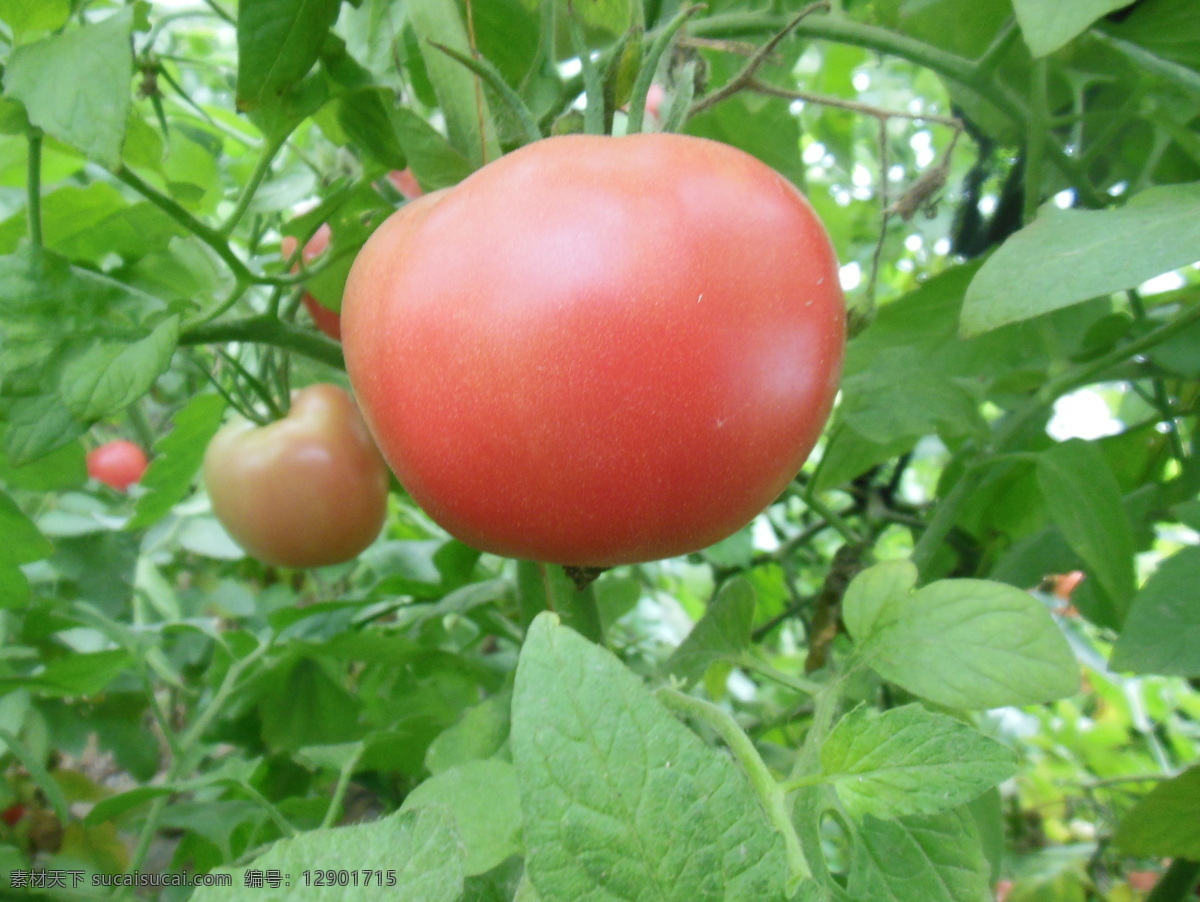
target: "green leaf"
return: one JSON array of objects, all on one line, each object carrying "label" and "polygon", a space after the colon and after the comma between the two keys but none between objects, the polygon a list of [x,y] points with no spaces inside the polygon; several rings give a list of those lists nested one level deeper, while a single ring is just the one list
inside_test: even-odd
[{"label": "green leaf", "polygon": [[397,170],[405,168],[407,160],[389,115],[390,102],[386,99],[388,93],[375,87],[351,92],[337,100],[337,115],[338,121],[353,146],[369,154],[382,165],[390,169]]},{"label": "green leaf", "polygon": [[117,649],[86,654],[73,654],[53,661],[46,665],[39,677],[40,681],[64,695],[92,696],[102,691],[132,665],[132,659],[126,650]]},{"label": "green leaf", "polygon": [[237,99],[239,109],[249,111],[278,102],[307,75],[317,60],[329,30],[337,19],[340,0],[242,0],[238,7],[237,39],[238,45]]},{"label": "green leaf", "polygon": [[880,563],[864,570],[852,580],[843,598],[843,615],[847,628],[852,636],[861,641],[875,632],[881,615],[894,600],[906,596],[915,588],[919,575],[916,567],[909,560],[897,560]]},{"label": "green leaf", "polygon": [[1043,209],[1035,221],[1015,234],[985,262],[967,290],[960,327],[965,335],[973,335],[1112,292],[1133,288],[1153,277],[1195,262],[1200,239],[1200,218],[1194,214],[1200,202],[1200,182],[1154,187],[1136,195],[1123,208],[1099,211]]},{"label": "green leaf", "polygon": [[30,590],[28,581],[24,574],[18,566],[7,563],[0,563],[0,609],[11,609],[25,605],[30,599]]},{"label": "green leaf", "polygon": [[[45,246],[71,259],[100,262],[107,254],[116,254],[128,260],[133,260],[151,253],[167,250],[172,238],[188,235],[187,231],[172,218],[147,202],[129,204],[114,186],[99,181],[84,187],[67,185],[42,198],[42,221]],[[27,228],[27,214],[23,210],[0,223],[0,253],[8,254],[15,251]]]},{"label": "green leaf", "polygon": [[1027,593],[1007,585],[981,580],[960,579],[936,582],[910,594],[891,594],[884,601],[864,591],[848,592],[844,602],[846,623],[864,659],[879,675],[928,700],[951,707],[982,708],[1038,703],[1064,697],[1078,690],[1079,672],[1072,651],[1044,605]]},{"label": "green leaf", "polygon": [[[457,902],[463,892],[463,852],[450,811],[443,808],[425,808],[393,815],[374,822],[338,828],[313,830],[278,842],[246,868],[233,872],[233,886],[199,888],[191,898],[196,902],[244,902],[250,895],[261,902],[341,902],[348,897],[346,888],[335,885],[319,887],[306,885],[302,874],[315,868],[367,872],[374,872],[371,885],[361,885],[352,891],[355,902]],[[247,871],[278,870],[288,878],[281,887],[248,887],[245,877]],[[388,876],[395,873],[396,883],[388,886]]]},{"label": "green leaf", "polygon": [[509,734],[511,697],[507,694],[489,698],[464,712],[460,720],[445,730],[430,744],[425,757],[426,768],[435,775],[461,764],[492,757],[502,748]]},{"label": "green leaf", "polygon": [[1195,860],[1200,859],[1200,767],[1194,766],[1173,779],[1161,782],[1132,808],[1121,822],[1114,838],[1114,843],[1128,854],[1141,857],[1175,857]]},{"label": "green leaf", "polygon": [[145,338],[129,344],[103,343],[95,346],[68,364],[64,370],[60,389],[63,399],[71,413],[84,420],[101,418],[125,407],[142,397],[157,378],[166,370],[177,346],[180,326],[178,317],[170,317],[161,323]]},{"label": "green leaf", "polygon": [[1035,58],[1044,56],[1058,49],[1087,29],[1093,22],[1112,11],[1128,5],[1129,0],[1056,0],[1049,2],[1042,0],[1013,0],[1013,6],[1026,43]]},{"label": "green leaf", "polygon": [[73,417],[57,395],[43,395],[29,398],[23,398],[13,404],[9,414],[9,423],[5,438],[5,450],[11,463],[18,466],[26,465],[62,447],[84,433],[86,426]]},{"label": "green leaf", "polygon": [[52,31],[63,25],[67,20],[71,11],[70,0],[0,0],[0,18],[7,22],[20,43],[22,34],[29,31]]},{"label": "green leaf", "polygon": [[1014,774],[1017,765],[1012,751],[952,717],[928,711],[920,705],[912,704],[878,713],[861,705],[843,717],[836,725],[821,748],[822,775],[828,777],[852,817],[860,818],[867,814],[882,818],[935,813],[966,803]]},{"label": "green leaf", "polygon": [[727,581],[701,619],[664,665],[664,672],[691,683],[701,679],[711,664],[724,660],[735,659],[750,645],[756,602],[753,586],[746,579],[739,578]]},{"label": "green leaf", "polygon": [[122,9],[100,23],[85,25],[16,49],[4,74],[5,93],[23,103],[32,123],[54,137],[80,149],[91,158],[113,169],[119,165],[132,92],[133,61],[132,42],[133,9]]},{"label": "green leaf", "polygon": [[1197,588],[1200,584],[1200,547],[1192,546],[1183,549],[1164,561],[1136,595],[1112,654],[1110,666],[1114,670],[1200,678],[1200,608],[1197,604]]},{"label": "green leaf", "polygon": [[173,506],[187,496],[194,478],[199,469],[209,442],[220,426],[225,409],[225,401],[219,395],[208,393],[196,395],[175,417],[172,430],[156,442],[150,465],[140,483],[148,491],[138,499],[134,515],[126,527],[132,530],[146,528],[161,519]]},{"label": "green leaf", "polygon": [[80,442],[72,442],[30,464],[13,468],[5,458],[4,452],[0,452],[0,481],[9,487],[38,492],[60,491],[82,486],[87,478],[85,450]]},{"label": "green leaf", "polygon": [[1119,485],[1100,449],[1094,444],[1077,439],[1059,444],[1038,455],[1037,476],[1050,516],[1066,540],[1088,566],[1107,595],[1115,602],[1118,618],[1122,619],[1136,588],[1134,561],[1135,547],[1133,532],[1126,514]]},{"label": "green leaf", "polygon": [[7,493],[0,489],[0,536],[4,537],[0,545],[0,563],[9,564],[19,564],[33,562],[46,557],[53,552],[53,545],[42,535],[34,524],[17,506]]},{"label": "green leaf", "polygon": [[894,820],[880,820],[867,815],[860,827],[850,877],[849,894],[853,899],[880,902],[987,902],[992,899],[988,864],[982,852],[977,826],[968,810],[960,808],[940,814]]},{"label": "green leaf", "polygon": [[437,0],[409,0],[407,5],[411,24],[418,38],[420,49],[446,122],[447,132],[451,145],[476,167],[499,157],[500,151],[488,103],[474,74],[432,45],[440,44],[467,56],[471,55],[471,47],[457,5]]},{"label": "green leaf", "polygon": [[[273,675],[269,687],[259,703],[263,739],[273,748],[292,750],[307,746],[342,743],[356,738],[362,731],[358,724],[359,702],[329,676],[318,662],[310,658],[301,658],[281,673]],[[296,699],[304,699],[303,706],[295,704]]]},{"label": "green leaf", "polygon": [[465,875],[470,876],[485,873],[520,851],[521,810],[515,770],[511,764],[494,758],[455,766],[431,778],[415,788],[405,799],[402,811],[434,805],[447,807],[454,815],[461,840],[466,849]]},{"label": "green leaf", "polygon": [[[726,755],[710,748],[669,714],[614,656],[558,624],[555,616],[543,613],[532,623],[519,659],[514,693],[512,747],[524,808],[527,873],[544,902],[576,902],[583,899],[637,899],[643,902],[727,902],[780,899],[787,875],[781,838],[770,829],[746,779]],[[669,827],[662,819],[670,811]]]}]

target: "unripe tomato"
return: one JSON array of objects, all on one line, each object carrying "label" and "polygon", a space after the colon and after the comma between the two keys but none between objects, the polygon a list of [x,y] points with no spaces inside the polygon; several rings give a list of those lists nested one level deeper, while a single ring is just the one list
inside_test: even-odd
[{"label": "unripe tomato", "polygon": [[214,438],[205,453],[203,476],[216,516],[232,537],[251,555],[266,563],[297,568],[324,566],[351,560],[375,540],[384,522],[388,489],[387,470],[353,401],[345,391],[333,385],[313,385],[295,393],[288,417],[262,427],[241,419],[224,427]]},{"label": "unripe tomato", "polygon": [[148,465],[147,457],[139,446],[127,440],[116,440],[104,444],[90,451],[86,456],[86,464],[88,475],[96,480],[120,491],[124,491],[143,477]]},{"label": "unripe tomato", "polygon": [[[302,301],[314,322],[320,330],[334,340],[341,341],[340,315],[322,304],[307,291],[302,297]],[[306,244],[301,255],[305,263],[310,263],[327,249],[331,238],[331,228],[326,224],[322,224]],[[290,236],[285,236],[281,243],[281,253],[286,258],[290,257],[295,251],[297,240]]]},{"label": "unripe tomato", "polygon": [[747,524],[792,481],[820,434],[836,392],[844,348],[844,304],[835,256],[824,229],[806,200],[781,175],[740,150],[709,140],[668,134],[622,137],[562,136],[531,144],[481,169],[413,217],[398,213],[372,236],[354,263],[343,298],[344,353],[359,403],[383,453],[412,496],[453,535],[484,551],[570,565],[608,566],[681,554],[710,545]]}]

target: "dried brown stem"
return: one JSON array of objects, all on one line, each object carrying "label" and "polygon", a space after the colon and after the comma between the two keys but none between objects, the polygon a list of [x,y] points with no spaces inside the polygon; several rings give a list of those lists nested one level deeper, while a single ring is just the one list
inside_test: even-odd
[{"label": "dried brown stem", "polygon": [[883,120],[897,118],[941,124],[958,130],[962,130],[962,121],[956,118],[927,113],[915,113],[903,110],[894,110],[882,108],[856,101],[798,90],[780,88],[752,79],[744,86],[763,94],[843,109]]},{"label": "dried brown stem", "polygon": [[720,89],[694,103],[689,111],[689,117],[708,109],[754,83],[756,73],[767,60],[782,40],[787,37],[802,20],[815,12],[829,9],[829,0],[818,0],[803,8],[790,22],[757,50],[738,74]]}]

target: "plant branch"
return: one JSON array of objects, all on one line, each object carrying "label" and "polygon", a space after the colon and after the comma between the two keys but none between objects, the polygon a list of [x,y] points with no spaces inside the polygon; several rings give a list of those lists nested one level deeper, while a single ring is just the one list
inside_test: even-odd
[{"label": "plant branch", "polygon": [[316,333],[282,321],[269,315],[258,315],[242,319],[198,325],[185,330],[180,337],[180,345],[195,345],[236,341],[252,342],[269,345],[292,351],[339,369],[345,368],[340,345]]},{"label": "plant branch", "polygon": [[227,238],[233,231],[251,204],[254,197],[271,168],[273,161],[291,132],[286,132],[270,140],[263,146],[259,158],[248,182],[245,186],[234,209],[219,230],[219,234]]},{"label": "plant branch", "polygon": [[818,0],[806,6],[759,48],[740,71],[723,87],[694,103],[689,111],[689,116],[693,116],[716,105],[754,82],[756,74],[783,39],[793,32],[803,20],[818,11],[828,11],[830,7],[828,0]]},{"label": "plant branch", "polygon": [[238,281],[261,282],[262,278],[254,275],[240,258],[234,252],[223,235],[197,219],[174,200],[161,193],[148,184],[126,167],[122,166],[115,173],[116,177],[182,225],[212,249],[228,266]]},{"label": "plant branch", "polygon": [[753,743],[732,717],[716,706],[668,687],[661,687],[655,694],[672,712],[704,723],[718,734],[738,761],[751,784],[768,820],[783,839],[789,868],[788,896],[793,895],[801,882],[812,875],[795,830],[786,810],[786,794],[761,758]]},{"label": "plant branch", "polygon": [[[865,48],[903,59],[928,69],[956,83],[990,104],[1025,131],[1029,113],[1012,94],[994,81],[990,73],[978,70],[975,62],[912,38],[883,28],[834,16],[812,17],[795,27],[795,33]],[[776,32],[781,26],[780,16],[758,12],[713,16],[694,24],[693,37],[710,38],[732,38]],[[1103,207],[1109,199],[1096,189],[1086,177],[1078,161],[1068,155],[1059,143],[1047,137],[1046,148],[1049,159],[1077,191],[1082,201],[1090,207]]]},{"label": "plant branch", "polygon": [[886,109],[857,101],[804,91],[780,88],[752,79],[744,87],[756,92],[778,97],[842,109],[870,116],[882,120],[897,118],[940,124],[959,130],[964,126],[959,118],[921,112],[916,113],[905,110]]},{"label": "plant branch", "polygon": [[28,231],[33,247],[40,249],[43,245],[43,239],[41,209],[41,167],[42,133],[40,129],[31,126],[28,133],[27,202]]},{"label": "plant branch", "polygon": [[328,828],[333,826],[340,814],[349,783],[355,769],[365,750],[365,746],[361,742],[354,753],[343,765],[328,808],[321,824],[321,828]]}]

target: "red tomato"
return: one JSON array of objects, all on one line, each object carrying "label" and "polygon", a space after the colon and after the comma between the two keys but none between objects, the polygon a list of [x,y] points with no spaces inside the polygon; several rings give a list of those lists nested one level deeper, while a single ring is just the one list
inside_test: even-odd
[{"label": "red tomato", "polygon": [[18,803],[9,807],[0,813],[0,817],[7,826],[12,827],[16,825],[25,815],[26,809],[23,804]]},{"label": "red tomato", "polygon": [[86,455],[86,463],[88,475],[96,480],[120,491],[124,491],[143,477],[148,465],[147,457],[139,446],[127,440],[115,440],[95,448]]},{"label": "red tomato", "polygon": [[[335,340],[341,341],[340,315],[323,305],[309,293],[305,293],[301,299],[317,327],[327,335]],[[326,224],[322,224],[305,246],[302,255],[304,262],[309,264],[327,249],[331,236],[331,228]],[[281,241],[281,253],[286,259],[294,253],[297,241],[294,237],[286,236]]]},{"label": "red tomato", "polygon": [[425,193],[410,168],[388,172],[387,178],[400,193],[407,199],[412,200],[420,197]]},{"label": "red tomato", "polygon": [[412,217],[393,216],[369,240],[350,271],[343,308],[345,355],[355,393],[382,452],[413,497],[452,534],[484,551],[570,565],[608,566],[681,554],[705,547],[740,529],[782,492],[803,464],[822,430],[836,392],[844,348],[844,304],[835,255],[817,215],[795,188],[763,162],[721,143],[678,135],[650,134],[618,138],[565,135],[531,144],[486,166]]},{"label": "red tomato", "polygon": [[317,567],[351,560],[377,538],[385,518],[388,487],[387,470],[349,394],[333,385],[314,385],[295,393],[287,418],[261,427],[240,419],[223,428],[208,445],[203,466],[204,478],[215,514],[234,539],[251,555],[267,563],[292,567]]}]

